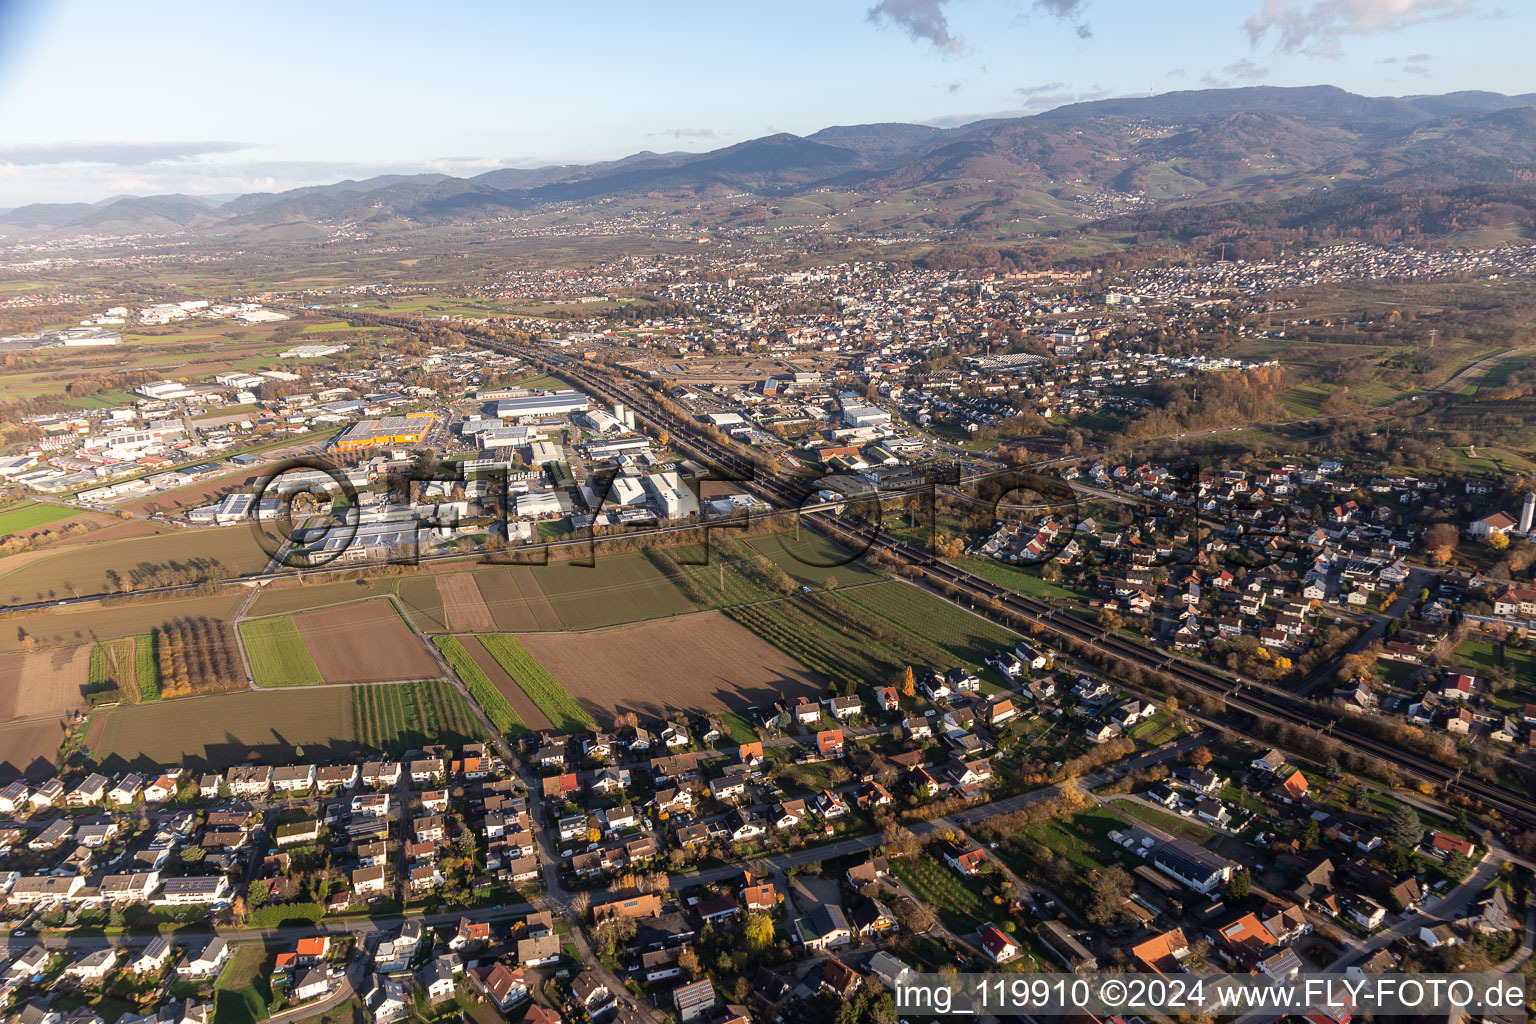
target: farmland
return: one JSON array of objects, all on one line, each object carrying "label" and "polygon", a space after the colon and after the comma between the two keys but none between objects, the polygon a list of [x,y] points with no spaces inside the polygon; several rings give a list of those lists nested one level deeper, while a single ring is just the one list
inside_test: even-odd
[{"label": "farmland", "polygon": [[403,684],[387,684],[356,687],[353,696],[354,735],[361,748],[397,754],[430,743],[459,744],[477,739],[482,730],[457,690],[449,683],[437,681]]},{"label": "farmland", "polygon": [[233,630],[229,623],[203,616],[177,619],[156,628],[152,633],[163,697],[183,697],[245,687],[245,679]]},{"label": "farmland", "polygon": [[308,610],[367,598],[386,596],[391,592],[390,581],[358,579],[339,582],[313,583],[299,586],[291,585],[267,585],[250,608],[249,614],[254,617]]},{"label": "farmland", "polygon": [[481,641],[484,647],[553,724],[558,731],[568,733],[597,728],[595,720],[543,665],[538,662],[513,636],[482,636]]},{"label": "farmland", "polygon": [[324,681],[330,683],[352,683],[436,679],[441,675],[438,665],[404,621],[390,600],[381,599],[331,607],[299,614],[293,620]]},{"label": "farmland", "polygon": [[67,545],[0,575],[0,599],[8,603],[25,603],[74,594],[118,593],[124,580],[135,588],[222,578],[259,571],[269,559],[246,528],[232,528],[193,530],[111,541]]},{"label": "farmland", "polygon": [[737,542],[756,553],[761,554],[778,564],[800,584],[821,587],[830,577],[840,586],[873,581],[880,578],[880,573],[857,558],[855,553],[820,534],[807,530],[797,535],[791,531]]},{"label": "farmland", "polygon": [[527,727],[500,690],[493,684],[488,676],[471,657],[458,638],[449,636],[436,636],[434,641],[494,726],[500,731],[507,734],[527,732]]},{"label": "farmland", "polygon": [[473,576],[467,573],[444,573],[436,576],[436,585],[442,604],[448,627],[453,630],[474,633],[495,631],[496,624],[482,597],[480,590]]},{"label": "farmland", "polygon": [[28,531],[47,524],[74,517],[79,514],[79,510],[60,506],[35,502],[23,502],[0,509],[0,536]]},{"label": "farmland", "polygon": [[553,724],[541,709],[535,704],[478,637],[462,636],[458,638],[474,663],[495,688],[506,700],[521,721],[531,730],[553,730]]},{"label": "farmland", "polygon": [[342,687],[261,691],[247,690],[192,699],[110,708],[93,714],[85,743],[96,763],[109,770],[125,770],[129,765],[148,768],[177,763],[198,767],[224,767],[245,762],[252,754],[279,764],[293,759],[295,746],[304,746],[307,759],[346,761],[357,754],[351,688]]},{"label": "farmland", "polygon": [[973,667],[981,667],[988,656],[1002,649],[1011,649],[1017,639],[1016,634],[912,585],[892,581],[872,586],[841,590],[838,596],[891,623],[912,636],[938,645],[955,657]]},{"label": "farmland", "polygon": [[89,681],[92,645],[68,647],[0,657],[0,722],[37,716],[62,716],[85,707],[85,696]]},{"label": "farmland", "polygon": [[91,651],[88,673],[88,701],[94,704],[138,700],[136,673],[137,660],[135,639],[130,637],[106,641],[96,644]]},{"label": "farmland", "polygon": [[584,630],[685,613],[695,609],[676,585],[641,554],[630,554],[599,558],[593,567],[558,561],[542,566],[497,566],[472,573],[484,603],[500,632],[514,633],[553,630]]},{"label": "farmland", "polygon": [[703,613],[581,634],[525,634],[516,639],[592,715],[608,723],[627,710],[646,718],[658,718],[676,710],[725,711],[799,695],[813,696],[824,692],[826,684],[803,666],[757,638],[720,612]]},{"label": "farmland", "polygon": [[0,633],[0,652],[23,650],[25,637],[31,637],[35,646],[59,646],[142,634],[168,621],[191,615],[202,615],[225,620],[232,619],[244,597],[244,593],[222,593],[170,600],[122,602],[116,601],[48,609],[10,618]]},{"label": "farmland", "polygon": [[290,615],[276,615],[266,618],[246,620],[238,625],[254,680],[258,686],[273,687],[313,685],[325,682]]},{"label": "farmland", "polygon": [[64,719],[45,719],[41,720],[0,724],[0,781],[8,781],[21,776],[34,778],[51,776],[54,771],[54,761],[65,735]]}]

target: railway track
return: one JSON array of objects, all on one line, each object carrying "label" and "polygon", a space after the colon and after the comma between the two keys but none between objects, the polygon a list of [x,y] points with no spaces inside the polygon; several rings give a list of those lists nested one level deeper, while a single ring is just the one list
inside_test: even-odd
[{"label": "railway track", "polygon": [[[999,586],[881,532],[875,527],[818,505],[804,514],[805,521],[859,550],[881,550],[906,563],[922,566],[926,574],[972,600],[985,602],[974,610],[987,616],[990,603],[1111,656],[1221,699],[1229,710],[1260,720],[1279,721],[1334,738],[1352,749],[1382,759],[1410,777],[1473,800],[1481,808],[1495,810],[1509,822],[1524,828],[1536,827],[1536,800],[1361,732],[1327,708],[1293,694],[1249,680],[1234,679],[1136,643],[1046,603]],[[738,451],[703,434],[696,424],[668,412],[642,387],[620,389],[612,380],[576,363],[560,361],[560,372],[588,392],[611,403],[618,401],[646,416],[652,424],[669,432],[672,446],[712,467],[740,477],[741,486],[781,508],[802,508],[813,491],[806,481],[760,476],[748,470],[754,465]],[[478,342],[506,353],[549,360],[541,353],[503,341],[473,335]]]}]

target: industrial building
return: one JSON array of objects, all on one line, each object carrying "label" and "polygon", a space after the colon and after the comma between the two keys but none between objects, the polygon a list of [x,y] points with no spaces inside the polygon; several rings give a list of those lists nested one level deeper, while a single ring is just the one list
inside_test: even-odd
[{"label": "industrial building", "polygon": [[422,442],[434,423],[434,416],[426,411],[372,420],[361,420],[347,429],[333,444],[334,450],[343,451],[357,450],[375,446],[413,444]]},{"label": "industrial building", "polygon": [[570,388],[523,397],[496,401],[495,411],[498,418],[514,420],[547,418],[586,412],[589,408],[589,399],[585,395]]}]

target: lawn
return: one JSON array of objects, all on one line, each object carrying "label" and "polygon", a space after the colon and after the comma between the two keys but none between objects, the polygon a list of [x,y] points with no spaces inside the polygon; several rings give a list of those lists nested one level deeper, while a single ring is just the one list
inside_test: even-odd
[{"label": "lawn", "polygon": [[240,623],[239,629],[256,685],[266,687],[284,687],[318,685],[325,681],[290,615],[279,615],[266,618],[248,620]]},{"label": "lawn", "polygon": [[80,510],[49,504],[33,502],[26,502],[0,510],[0,536],[30,530],[50,523],[80,515]]},{"label": "lawn", "polygon": [[501,635],[480,637],[482,644],[532,701],[550,720],[558,731],[568,733],[598,728],[595,720],[550,672],[546,670],[514,637]]},{"label": "lawn", "polygon": [[215,1024],[254,1024],[267,1018],[271,993],[269,981],[271,970],[265,948],[257,943],[237,947],[231,960],[215,982]]},{"label": "lawn", "polygon": [[1003,924],[1007,919],[1004,907],[992,903],[977,892],[976,887],[932,855],[925,853],[914,860],[892,860],[892,867],[902,881],[921,902],[937,912],[946,926],[961,936],[973,936],[979,927],[986,923]]},{"label": "lawn", "polygon": [[527,726],[501,693],[476,663],[457,638],[452,636],[440,635],[432,638],[434,642],[495,727],[503,733],[514,734],[528,732]]},{"label": "lawn", "polygon": [[[1129,824],[1125,818],[1105,808],[1092,808],[1079,813],[1066,820],[1053,819],[1032,824],[1022,830],[1022,834],[1050,849],[1056,856],[1064,859],[1076,869],[1076,884],[1086,890],[1088,886],[1087,876],[1117,862],[1119,848],[1108,839],[1108,832],[1127,828]],[[1009,861],[1016,872],[1026,873],[1031,865]]]}]

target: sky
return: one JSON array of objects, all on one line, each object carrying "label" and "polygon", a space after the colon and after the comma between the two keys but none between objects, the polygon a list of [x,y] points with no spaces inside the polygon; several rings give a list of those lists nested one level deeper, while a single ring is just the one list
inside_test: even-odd
[{"label": "sky", "polygon": [[581,3],[289,0],[113,3],[108,0],[0,0],[0,209],[36,202],[98,201],[119,194],[226,194],[283,189],[378,174],[435,171],[464,176],[492,169],[614,159],[640,151],[705,151],[780,131],[804,135],[830,125],[901,121],[951,126],[982,117],[1029,114],[1077,100],[1227,86],[1331,84],[1366,95],[1404,95],[1474,89],[1511,93],[1536,92],[1526,53],[1536,33],[1536,4],[1512,0],[784,0],[773,3]]}]

